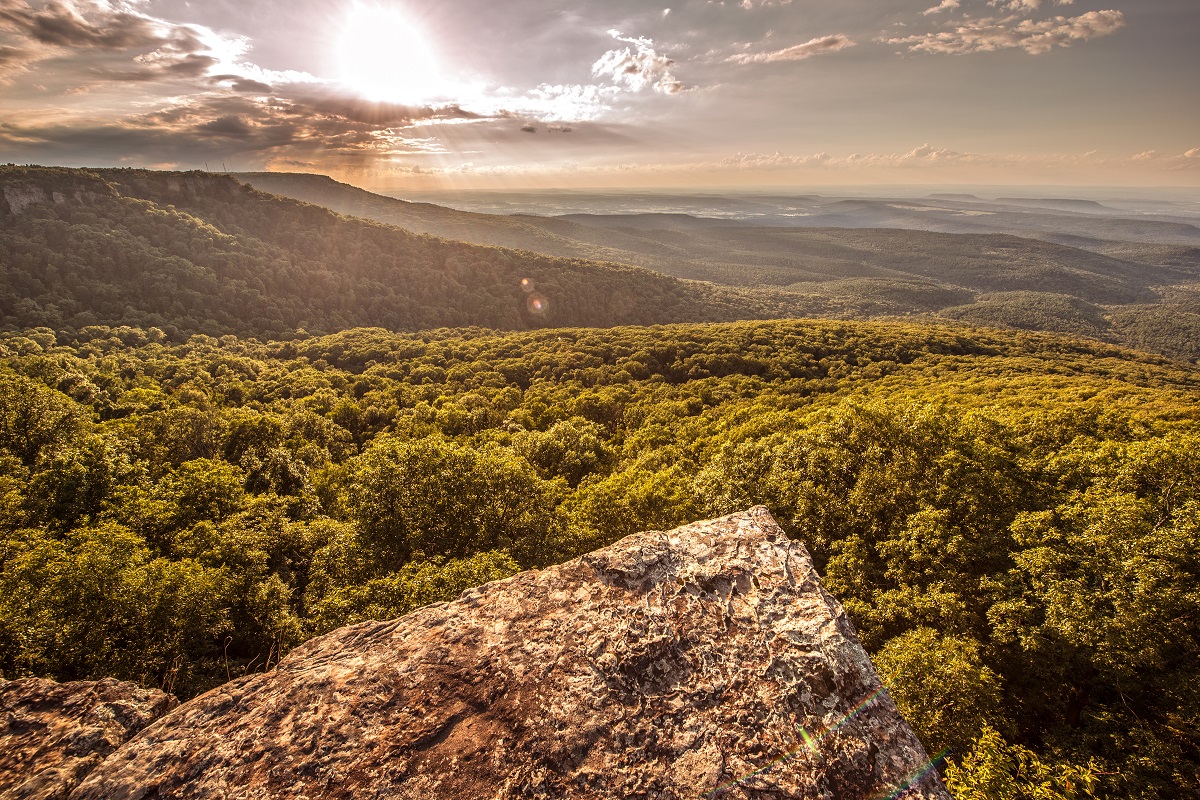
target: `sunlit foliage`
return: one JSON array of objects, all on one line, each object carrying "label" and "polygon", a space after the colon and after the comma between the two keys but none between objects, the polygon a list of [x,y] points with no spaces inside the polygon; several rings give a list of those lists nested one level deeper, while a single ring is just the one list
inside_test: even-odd
[{"label": "sunlit foliage", "polygon": [[811,551],[828,589],[844,603],[896,700],[933,754],[946,752],[952,785],[962,798],[1163,798],[1200,793],[1200,472],[1200,371],[1082,340],[893,324],[768,322],[602,330],[564,329],[503,335],[473,329],[402,335],[371,328],[276,343],[198,336],[174,345],[150,329],[89,327],[62,341],[46,328],[0,336],[0,667],[6,677],[34,674],[66,679],[113,674],[189,696],[238,675],[269,668],[306,637],[361,620],[398,615],[492,579],[571,558],[638,529],[661,528],[762,503]]}]

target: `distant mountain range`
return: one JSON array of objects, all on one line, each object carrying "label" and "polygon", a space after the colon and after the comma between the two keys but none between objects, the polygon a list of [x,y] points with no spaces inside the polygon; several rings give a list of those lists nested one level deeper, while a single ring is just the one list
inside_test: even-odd
[{"label": "distant mountain range", "polygon": [[[805,314],[865,317],[931,314],[978,324],[1055,331],[1096,337],[1190,360],[1200,355],[1200,229],[1185,218],[1147,214],[1137,217],[1097,216],[1105,208],[1094,201],[1011,199],[1008,204],[961,195],[915,200],[821,198],[809,195],[786,198],[693,198],[690,205],[727,215],[707,218],[678,213],[569,214],[554,216],[484,214],[385,197],[314,174],[256,173],[236,176],[258,188],[412,230],[483,244],[513,247],[573,258],[599,259],[644,267],[681,278],[787,293]],[[761,212],[769,226],[743,218]],[[1088,214],[1061,210],[1078,203]]]},{"label": "distant mountain range", "polygon": [[[158,327],[176,340],[197,333],[275,338],[368,325],[408,331],[468,325],[510,330],[551,326],[599,326],[792,317],[866,318],[928,315],[980,325],[1034,329],[1088,336],[1188,360],[1200,359],[1200,229],[1180,221],[1110,219],[1090,213],[1000,211],[958,218],[951,206],[984,206],[982,200],[906,201],[791,198],[813,209],[803,224],[758,225],[742,220],[676,213],[540,216],[483,214],[384,197],[316,175],[263,173],[236,176],[135,170],[84,170],[0,166],[0,326],[71,331],[91,325]],[[1056,232],[1040,238],[974,230],[1005,214]],[[953,231],[904,229],[910,219],[954,219]],[[1081,238],[1075,246],[1045,239],[1071,239],[1090,225],[1130,238]],[[847,227],[810,227],[812,221],[855,223]]]}]

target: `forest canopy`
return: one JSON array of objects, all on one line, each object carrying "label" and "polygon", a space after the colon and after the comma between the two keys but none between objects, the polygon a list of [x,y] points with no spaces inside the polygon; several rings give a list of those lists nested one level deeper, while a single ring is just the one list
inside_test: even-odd
[{"label": "forest canopy", "polygon": [[949,752],[948,780],[961,797],[1172,797],[1200,791],[1200,418],[1198,369],[1085,340],[917,325],[786,321],[597,330],[568,328],[507,334],[471,329],[401,334],[370,328],[274,342],[197,335],[177,344],[155,328],[84,326],[69,337],[41,327],[0,336],[0,667],[5,677],[44,675],[63,680],[111,675],[191,696],[239,675],[267,669],[305,638],[357,620],[395,616],[516,571],[566,560],[625,535],[763,504],[812,552],[828,589],[843,601],[896,700],[932,753]]}]

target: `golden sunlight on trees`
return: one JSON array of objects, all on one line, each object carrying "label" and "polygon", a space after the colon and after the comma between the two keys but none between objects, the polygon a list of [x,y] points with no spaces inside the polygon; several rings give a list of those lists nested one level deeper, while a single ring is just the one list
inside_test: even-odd
[{"label": "golden sunlight on trees", "polygon": [[812,554],[828,589],[844,603],[899,706],[934,754],[947,749],[947,778],[961,798],[1165,798],[1198,791],[1200,607],[1200,414],[1194,401],[1200,380],[1192,368],[1078,339],[897,324],[758,322],[721,325],[547,331],[505,335],[474,331],[395,334],[372,328],[282,342],[196,336],[175,345],[137,329],[94,327],[61,342],[48,330],[0,335],[0,666],[5,676],[122,677],[191,696],[239,675],[269,668],[305,638],[349,623],[398,615],[526,568],[564,561],[625,535],[763,503]]}]

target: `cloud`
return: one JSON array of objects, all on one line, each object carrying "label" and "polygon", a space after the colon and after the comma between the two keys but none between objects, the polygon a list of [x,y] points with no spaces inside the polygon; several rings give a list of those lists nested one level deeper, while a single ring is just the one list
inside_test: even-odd
[{"label": "cloud", "polygon": [[19,115],[0,124],[0,149],[16,157],[52,163],[84,160],[101,164],[168,164],[172,163],[235,162],[240,168],[261,167],[280,160],[322,161],[333,164],[360,166],[378,163],[399,154],[445,153],[439,140],[422,137],[414,131],[418,124],[477,120],[477,116],[456,106],[414,107],[371,103],[337,95],[327,88],[300,87],[293,97],[254,97],[236,93],[208,93],[179,99],[161,108],[116,119],[76,114],[65,125],[47,121],[38,113]]},{"label": "cloud", "polygon": [[611,110],[612,104],[623,90],[617,86],[566,84],[551,85],[542,84],[535,88],[519,94],[503,95],[488,99],[481,99],[472,104],[485,116],[502,117],[535,118],[542,121],[591,121],[599,118]]},{"label": "cloud", "polygon": [[1196,170],[1200,169],[1200,148],[1193,148],[1180,155],[1167,160],[1166,165],[1168,169],[1176,171],[1185,170]]},{"label": "cloud", "polygon": [[616,85],[630,91],[640,92],[650,88],[664,94],[678,94],[686,88],[669,70],[675,63],[673,59],[655,52],[652,39],[627,37],[618,31],[610,29],[609,33],[614,39],[634,45],[634,49],[609,50],[592,65],[592,74],[596,77],[607,77]]},{"label": "cloud", "polygon": [[[596,124],[635,93],[672,95],[685,89],[673,73],[674,60],[659,52],[653,40],[610,32],[618,43],[593,64],[594,84],[541,84],[532,89],[489,89],[479,84],[460,88],[461,103],[403,105],[362,99],[353,89],[300,72],[268,70],[249,62],[250,40],[218,34],[204,26],[174,23],[149,15],[149,0],[0,0],[0,79],[37,69],[37,83],[23,79],[10,94],[0,89],[0,150],[10,159],[41,162],[195,167],[224,162],[240,170],[291,164],[323,165],[330,170],[384,170],[398,158],[441,159],[449,153],[499,152],[544,140],[544,159],[561,162],[562,153],[583,147],[615,149],[631,147],[628,127]],[[522,130],[547,137],[524,137]]]},{"label": "cloud", "polygon": [[0,0],[0,73],[10,75],[29,70],[36,64],[54,59],[61,62],[60,67],[84,73],[94,82],[145,82],[160,79],[191,78],[205,74],[222,60],[222,55],[239,54],[245,50],[244,40],[224,38],[201,26],[175,24],[146,15],[129,2],[94,0],[51,0],[36,8],[25,0]]},{"label": "cloud", "polygon": [[1192,148],[1178,155],[1172,156],[1167,156],[1155,150],[1150,150],[1132,155],[1131,161],[1146,165],[1156,166],[1161,169],[1163,168],[1174,171],[1200,169],[1200,148]]},{"label": "cloud", "polygon": [[0,44],[0,81],[6,73],[22,71],[25,64],[31,60],[31,51],[17,46]]},{"label": "cloud", "polygon": [[[1030,13],[1040,8],[1041,4],[1041,0],[988,0],[988,5],[1009,11]],[[1055,0],[1055,5],[1070,5],[1074,3],[1074,0]]]},{"label": "cloud", "polygon": [[132,10],[123,4],[112,5],[94,0],[51,0],[39,9],[22,0],[3,0],[0,4],[0,26],[26,39],[45,45],[63,48],[95,48],[108,50],[155,49],[165,45],[184,52],[194,52],[203,48],[199,32],[188,26],[173,26]]},{"label": "cloud", "polygon": [[241,117],[234,115],[228,115],[210,121],[197,126],[197,130],[222,136],[226,136],[234,138],[245,138],[251,135],[254,129]]},{"label": "cloud", "polygon": [[903,167],[960,164],[985,160],[984,156],[959,152],[946,148],[936,147],[926,143],[907,152],[890,154],[874,153],[865,154],[855,153],[835,158],[825,153],[798,156],[751,154],[737,154],[719,161],[721,166],[739,169],[773,169],[785,167],[821,166],[834,167]]},{"label": "cloud", "polygon": [[941,3],[922,12],[926,16],[946,11],[957,9],[960,5],[960,0],[941,0]]},{"label": "cloud", "polygon": [[215,75],[211,78],[214,83],[228,83],[231,89],[238,92],[242,92],[258,94],[269,94],[272,90],[272,86],[265,82],[237,75]]},{"label": "cloud", "polygon": [[785,6],[792,4],[792,0],[758,0],[756,3],[755,0],[741,0],[740,7],[747,10],[750,10],[756,7]]},{"label": "cloud", "polygon": [[1060,16],[1038,21],[1018,17],[969,19],[958,22],[953,30],[886,39],[886,43],[906,45],[910,51],[943,54],[963,54],[1013,49],[1020,49],[1032,55],[1044,54],[1056,47],[1067,47],[1074,43],[1110,35],[1125,26],[1124,14],[1118,10],[1092,11],[1072,18]]},{"label": "cloud", "polygon": [[784,61],[799,61],[818,55],[836,52],[855,45],[856,43],[842,34],[836,34],[823,37],[818,37],[801,44],[796,45],[780,50],[767,52],[739,54],[728,57],[725,61],[744,65],[749,64],[768,63]]},{"label": "cloud", "polygon": [[485,115],[466,110],[456,104],[434,105],[410,105],[367,100],[357,96],[344,93],[330,86],[315,85],[308,87],[278,87],[277,97],[282,94],[283,100],[300,113],[330,118],[338,118],[370,128],[379,128],[401,126],[424,120],[479,119]]},{"label": "cloud", "polygon": [[[1029,154],[966,152],[926,143],[906,151],[854,153],[836,155],[825,152],[804,154],[768,153],[738,153],[711,160],[676,163],[624,165],[623,170],[661,173],[683,173],[772,172],[784,174],[791,170],[851,173],[953,169],[957,175],[962,170],[1021,172],[1032,174],[1058,170],[1075,171],[1081,169],[1092,171],[1102,168],[1121,168],[1128,165],[1127,161],[1107,158],[1094,151],[1082,153],[1051,153]],[[1193,165],[1200,168],[1200,148],[1196,148]]]}]

